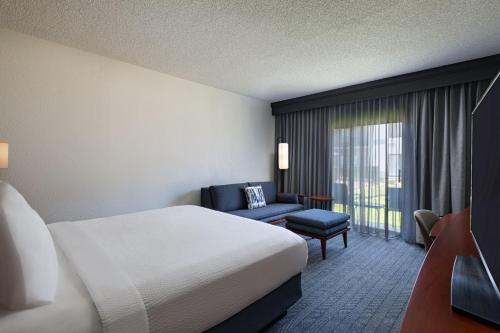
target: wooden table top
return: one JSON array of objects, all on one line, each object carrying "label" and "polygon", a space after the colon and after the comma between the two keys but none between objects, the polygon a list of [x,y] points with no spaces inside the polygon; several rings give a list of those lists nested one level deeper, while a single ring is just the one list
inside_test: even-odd
[{"label": "wooden table top", "polygon": [[453,311],[450,306],[451,288],[451,278],[454,260],[456,255],[478,255],[470,233],[470,210],[467,209],[459,213],[445,215],[432,229],[437,236],[430,248],[424,260],[409,301],[401,329],[401,333],[418,332],[452,332],[456,333],[463,332],[500,332],[492,327]]},{"label": "wooden table top", "polygon": [[309,197],[311,200],[318,201],[335,201],[335,198],[331,196],[314,195]]},{"label": "wooden table top", "polygon": [[[449,222],[450,221],[450,217],[445,217],[447,218],[441,218],[432,228],[430,234],[430,236],[436,238],[445,228]],[[469,211],[468,208],[467,211]]]}]

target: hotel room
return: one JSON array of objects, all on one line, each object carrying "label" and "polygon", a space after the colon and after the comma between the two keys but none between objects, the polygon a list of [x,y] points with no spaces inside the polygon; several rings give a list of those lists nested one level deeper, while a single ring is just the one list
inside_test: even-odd
[{"label": "hotel room", "polygon": [[172,1],[0,0],[0,333],[130,333],[427,332],[500,332],[500,49],[500,0],[254,1]]}]

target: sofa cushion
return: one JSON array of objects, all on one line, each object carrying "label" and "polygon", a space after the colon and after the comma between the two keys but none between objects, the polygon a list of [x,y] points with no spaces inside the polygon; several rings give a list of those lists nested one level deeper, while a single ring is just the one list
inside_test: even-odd
[{"label": "sofa cushion", "polygon": [[268,204],[277,202],[276,201],[276,194],[277,196],[276,186],[274,182],[268,181],[266,182],[252,182],[248,184],[251,186],[261,186],[263,190],[267,205]]},{"label": "sofa cushion", "polygon": [[[258,221],[265,222],[272,222],[280,220],[285,220],[286,216],[290,214],[290,212],[287,212],[285,213],[261,219]],[[298,207],[297,211],[299,211],[303,209],[304,208],[303,205],[298,205],[301,207]]]},{"label": "sofa cushion", "polygon": [[247,204],[244,192],[244,188],[249,185],[246,183],[242,183],[238,184],[233,184],[212,186],[209,188],[212,199],[212,202],[215,210],[226,212],[228,211],[237,210],[245,208]]},{"label": "sofa cushion", "polygon": [[298,194],[292,193],[278,193],[276,197],[278,203],[299,203],[299,199]]},{"label": "sofa cushion", "polygon": [[252,219],[259,220],[266,218],[299,210],[303,209],[303,206],[299,204],[290,204],[274,203],[261,208],[249,210],[247,209],[243,209],[231,211],[228,211],[228,213],[239,216]]}]

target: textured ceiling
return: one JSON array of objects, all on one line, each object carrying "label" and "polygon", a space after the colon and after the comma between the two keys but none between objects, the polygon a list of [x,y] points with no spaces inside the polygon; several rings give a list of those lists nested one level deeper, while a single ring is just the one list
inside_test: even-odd
[{"label": "textured ceiling", "polygon": [[19,31],[205,84],[269,101],[275,101],[485,56],[500,53],[500,0],[423,1],[385,0],[268,1],[232,0],[190,1],[186,0],[166,1],[112,1],[0,0],[0,27]]}]

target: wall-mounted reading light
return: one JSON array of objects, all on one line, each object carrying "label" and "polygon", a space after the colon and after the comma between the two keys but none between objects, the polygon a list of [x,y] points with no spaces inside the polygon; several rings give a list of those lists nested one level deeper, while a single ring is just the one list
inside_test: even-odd
[{"label": "wall-mounted reading light", "polygon": [[0,169],[6,169],[8,168],[9,154],[9,148],[8,143],[0,143]]}]

